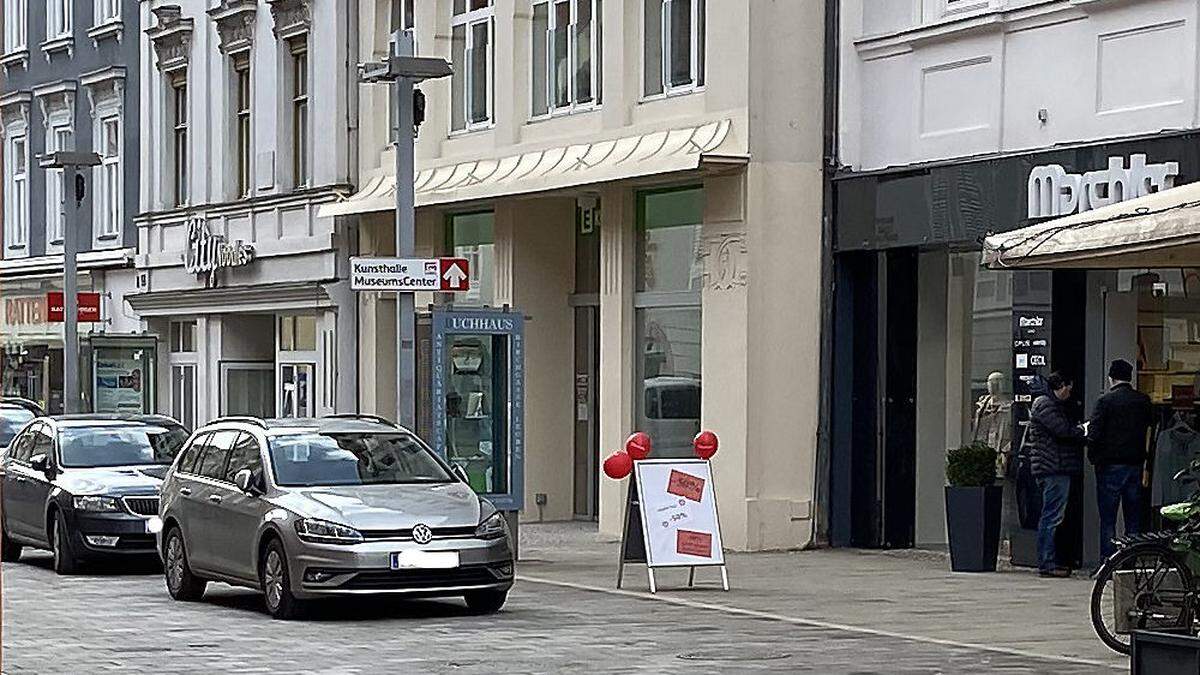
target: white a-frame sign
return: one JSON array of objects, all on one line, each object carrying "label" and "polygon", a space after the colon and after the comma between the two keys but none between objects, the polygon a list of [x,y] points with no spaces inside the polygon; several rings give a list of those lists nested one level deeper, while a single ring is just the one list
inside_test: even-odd
[{"label": "white a-frame sign", "polygon": [[723,590],[729,591],[728,575],[724,559],[710,462],[702,459],[652,459],[635,462],[627,498],[625,525],[621,543],[617,587],[621,588],[625,564],[646,563],[651,593],[657,592],[655,568],[690,568],[688,586],[694,586],[696,567],[712,566],[720,567]]}]

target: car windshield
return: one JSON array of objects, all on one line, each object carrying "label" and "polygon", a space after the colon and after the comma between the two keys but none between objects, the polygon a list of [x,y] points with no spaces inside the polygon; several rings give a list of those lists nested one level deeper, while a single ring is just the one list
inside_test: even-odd
[{"label": "car windshield", "polygon": [[0,448],[8,446],[19,431],[36,416],[24,408],[14,406],[0,408]]},{"label": "car windshield", "polygon": [[454,480],[448,471],[433,455],[426,446],[410,434],[358,434],[342,433],[332,434],[302,433],[273,437],[270,442],[270,457],[278,485],[288,487],[432,483],[448,483]]},{"label": "car windshield", "polygon": [[171,463],[187,439],[187,433],[180,428],[145,425],[123,426],[68,427],[61,430],[59,436],[62,466],[69,468],[83,468],[140,465],[162,465]]}]

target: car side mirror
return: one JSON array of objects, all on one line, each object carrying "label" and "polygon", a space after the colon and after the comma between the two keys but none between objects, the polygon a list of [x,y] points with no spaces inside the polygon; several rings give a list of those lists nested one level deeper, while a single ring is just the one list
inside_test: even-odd
[{"label": "car side mirror", "polygon": [[51,468],[47,454],[40,453],[30,457],[30,464],[33,469],[42,473],[47,474],[51,473]]},{"label": "car side mirror", "polygon": [[456,477],[464,483],[469,483],[469,479],[465,470],[461,465],[457,464],[451,464],[451,471],[455,477]]},{"label": "car side mirror", "polygon": [[234,482],[238,489],[247,494],[256,496],[262,494],[261,481],[255,473],[248,469],[241,469],[235,475]]}]

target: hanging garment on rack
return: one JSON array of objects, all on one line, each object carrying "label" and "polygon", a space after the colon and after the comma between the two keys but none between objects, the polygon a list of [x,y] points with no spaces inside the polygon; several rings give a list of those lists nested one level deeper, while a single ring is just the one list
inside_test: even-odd
[{"label": "hanging garment on rack", "polygon": [[1188,467],[1193,460],[1200,458],[1200,434],[1181,421],[1171,428],[1159,433],[1155,453],[1151,503],[1156,506],[1184,501],[1190,497],[1194,487],[1174,480],[1175,474]]}]

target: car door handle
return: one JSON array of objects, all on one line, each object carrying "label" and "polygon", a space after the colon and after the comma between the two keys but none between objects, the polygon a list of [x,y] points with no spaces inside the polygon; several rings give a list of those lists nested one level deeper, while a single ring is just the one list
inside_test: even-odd
[{"label": "car door handle", "polygon": [[189,488],[184,487],[179,490],[180,494],[184,496],[189,496],[192,494],[192,490]]},{"label": "car door handle", "polygon": [[220,503],[222,500],[222,496],[214,494],[208,497],[208,500],[213,503]]}]

